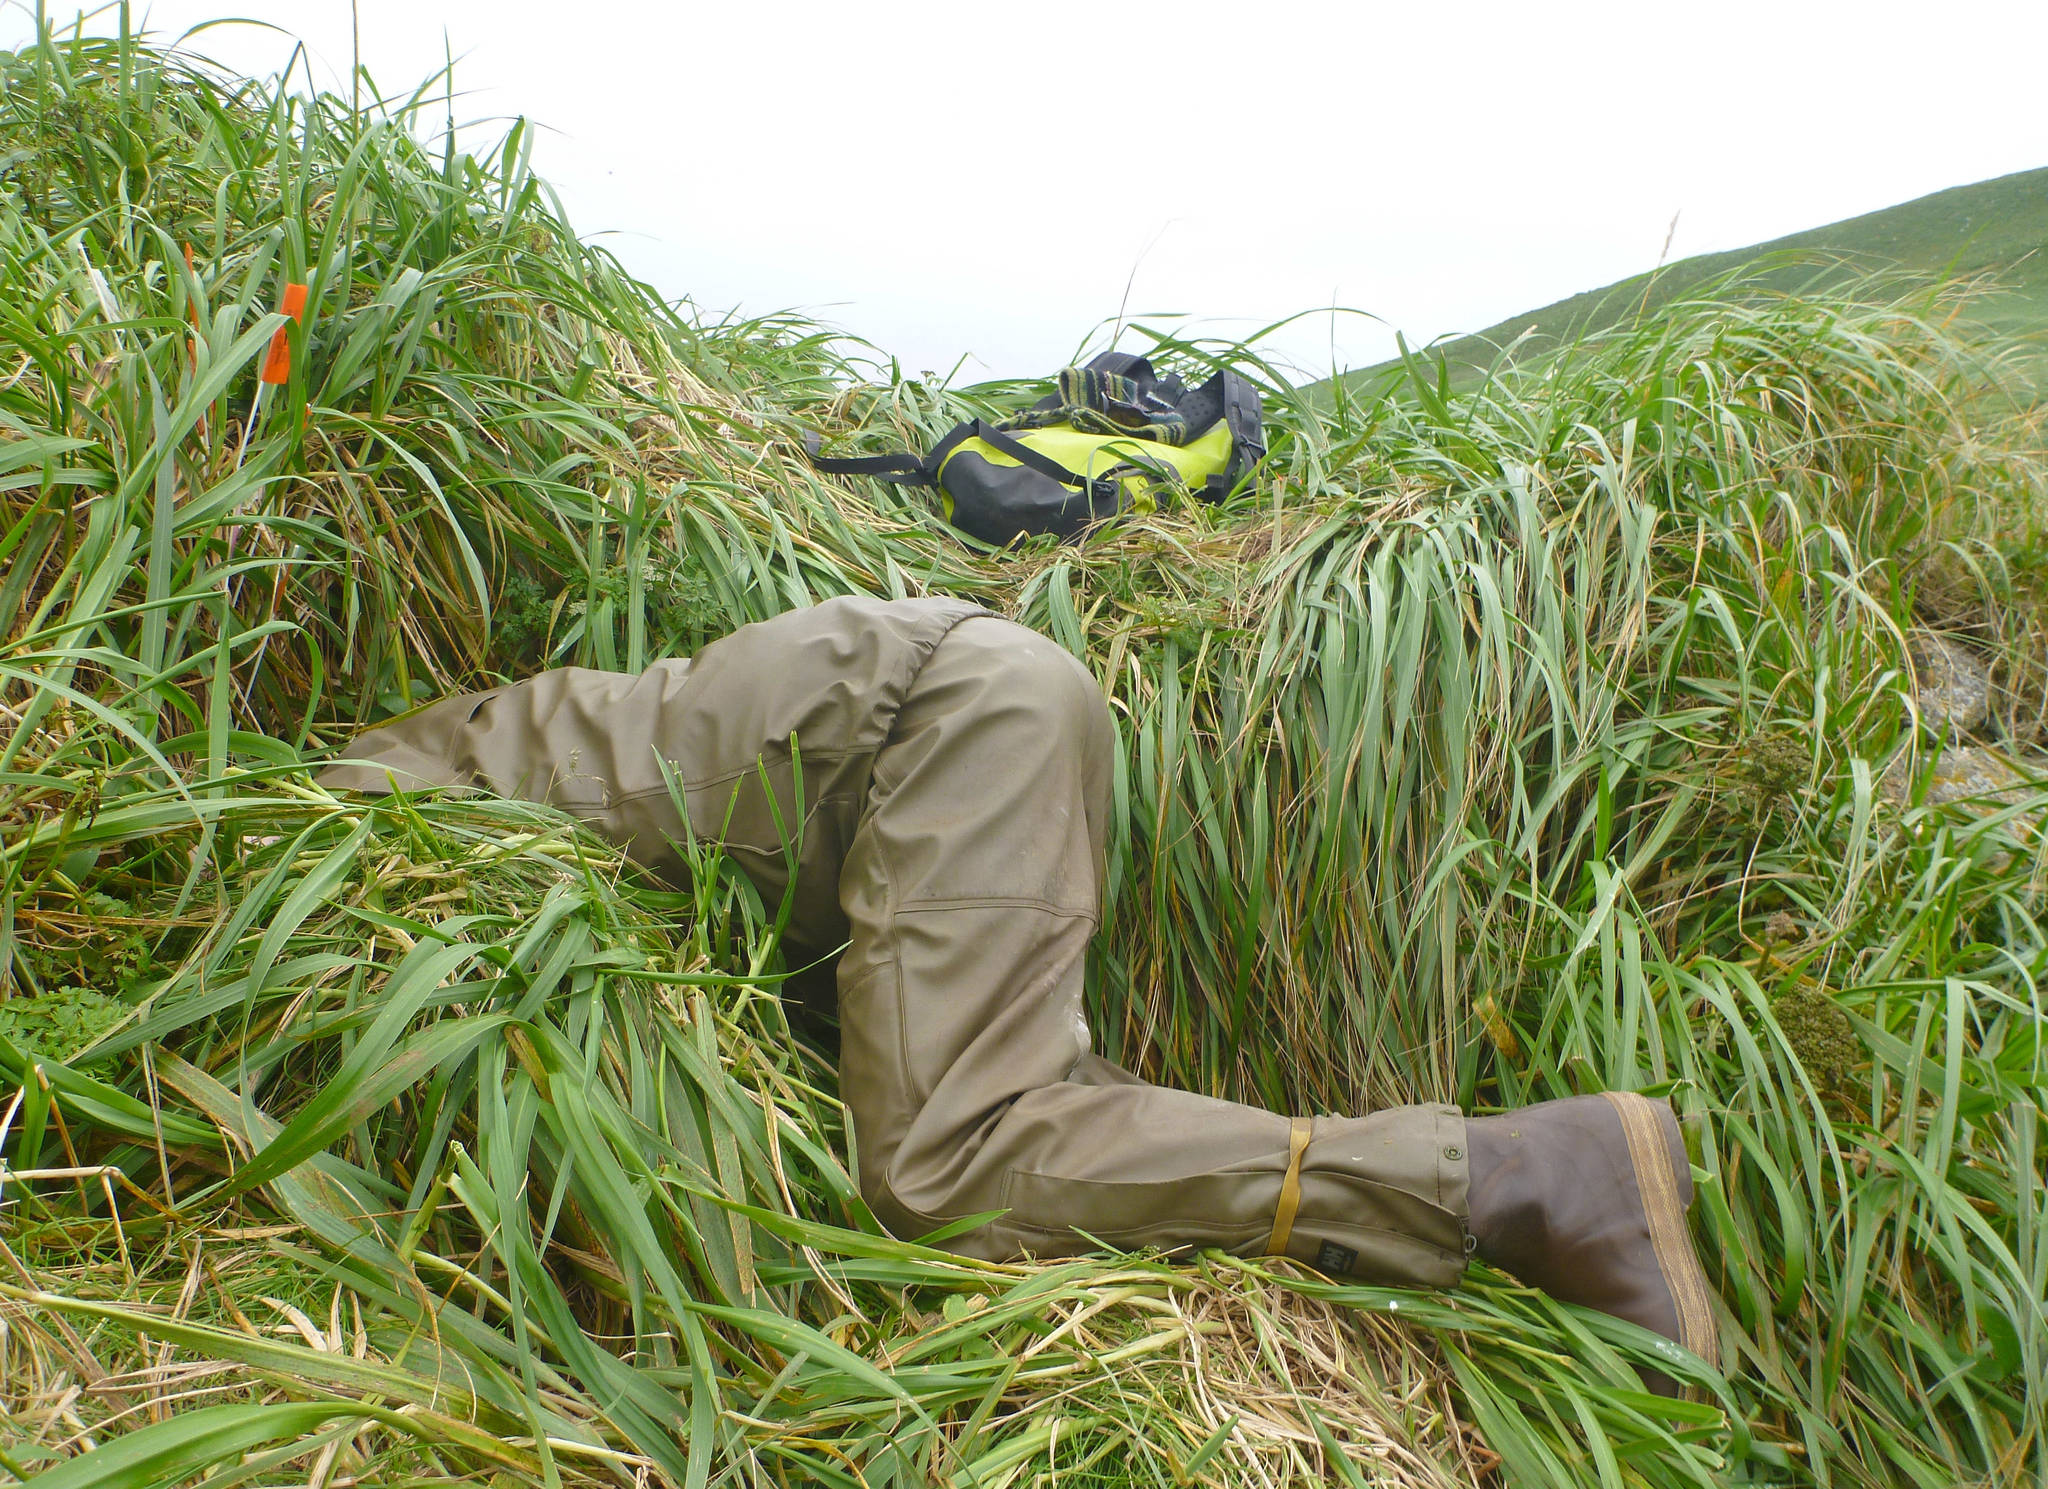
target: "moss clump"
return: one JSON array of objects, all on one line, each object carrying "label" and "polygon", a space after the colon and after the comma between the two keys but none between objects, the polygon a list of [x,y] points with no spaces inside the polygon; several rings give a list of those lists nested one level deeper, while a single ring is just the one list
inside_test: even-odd
[{"label": "moss clump", "polygon": [[1706,821],[1711,829],[1755,835],[1794,817],[1813,785],[1814,760],[1811,747],[1803,737],[1781,726],[1756,731],[1730,741],[1730,746],[1710,768],[1717,790]]},{"label": "moss clump", "polygon": [[1778,804],[1790,800],[1806,789],[1811,771],[1811,754],[1805,743],[1787,733],[1761,733],[1745,741],[1738,751],[1736,766],[1739,789],[1748,800],[1754,813],[1761,818]]},{"label": "moss clump", "polygon": [[94,888],[67,893],[54,893],[38,899],[24,895],[16,910],[27,914],[37,929],[29,935],[17,930],[13,946],[16,960],[5,968],[0,987],[10,987],[13,999],[21,1001],[63,996],[67,988],[94,996],[109,994],[117,1001],[131,995],[156,972],[155,944],[164,931],[127,900]]},{"label": "moss clump", "polygon": [[[553,590],[526,574],[515,571],[507,575],[493,610],[492,656],[500,670],[513,673],[556,663],[557,624],[608,625],[614,649],[624,645],[634,576],[621,565],[606,570],[591,581]],[[640,569],[640,609],[654,654],[688,653],[733,629],[717,590],[700,560],[686,553],[672,561],[645,565]]]},{"label": "moss clump", "polygon": [[1764,933],[1767,941],[1776,944],[1791,943],[1803,939],[1803,930],[1799,920],[1788,911],[1781,909],[1771,914],[1765,922]]},{"label": "moss clump", "polygon": [[1863,1047],[1847,1014],[1823,990],[1803,986],[1776,998],[1770,1009],[1787,1045],[1822,1092],[1838,1092],[1847,1086],[1850,1076],[1863,1057]]},{"label": "moss clump", "polygon": [[686,553],[672,563],[653,568],[645,577],[645,603],[653,630],[692,650],[731,631],[733,625],[703,563],[695,555]]}]

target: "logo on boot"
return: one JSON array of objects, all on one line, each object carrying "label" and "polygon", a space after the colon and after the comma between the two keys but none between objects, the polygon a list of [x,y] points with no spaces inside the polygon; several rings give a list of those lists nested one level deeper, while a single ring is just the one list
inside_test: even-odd
[{"label": "logo on boot", "polygon": [[1353,1270],[1358,1256],[1356,1249],[1340,1245],[1332,1241],[1324,1241],[1317,1252],[1314,1264],[1319,1271],[1330,1274],[1348,1273]]}]

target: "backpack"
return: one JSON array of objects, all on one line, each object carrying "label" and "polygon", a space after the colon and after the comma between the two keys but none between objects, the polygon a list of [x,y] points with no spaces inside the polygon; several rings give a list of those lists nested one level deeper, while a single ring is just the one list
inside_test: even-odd
[{"label": "backpack", "polygon": [[1223,500],[1249,475],[1265,453],[1261,401],[1249,381],[1226,368],[1191,392],[1175,375],[1158,376],[1144,357],[1112,352],[1058,373],[1058,390],[1015,418],[996,424],[977,419],[957,425],[929,453],[847,458],[822,458],[816,433],[806,435],[805,448],[816,468],[827,473],[865,475],[899,484],[936,487],[946,520],[970,535],[1000,547],[1040,532],[1076,540],[1090,523],[1128,511],[1155,511],[1161,494],[1189,494],[1211,503]]}]

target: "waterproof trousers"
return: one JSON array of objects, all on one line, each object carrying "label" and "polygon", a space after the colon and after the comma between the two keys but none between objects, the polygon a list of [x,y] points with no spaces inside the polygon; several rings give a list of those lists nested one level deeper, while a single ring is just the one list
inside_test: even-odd
[{"label": "waterproof trousers", "polygon": [[637,677],[571,668],[438,703],[356,740],[322,779],[333,788],[469,787],[556,804],[590,824],[655,873],[680,874],[678,798],[697,837],[717,840],[775,905],[795,872],[791,939],[804,955],[836,950],[842,1094],[850,1113],[862,1193],[890,1231],[912,1240],[967,1215],[1002,1210],[1000,1218],[945,1240],[947,1249],[992,1260],[1113,1248],[1216,1246],[1240,1254],[1288,1254],[1330,1273],[1407,1285],[1454,1286],[1468,1252],[1465,1120],[1455,1107],[1436,1105],[1297,1119],[1145,1082],[1092,1053],[1082,1010],[1086,949],[1098,922],[1115,737],[1105,700],[1087,670],[1050,640],[958,601],[838,599],[742,629],[687,661],[662,662]]}]

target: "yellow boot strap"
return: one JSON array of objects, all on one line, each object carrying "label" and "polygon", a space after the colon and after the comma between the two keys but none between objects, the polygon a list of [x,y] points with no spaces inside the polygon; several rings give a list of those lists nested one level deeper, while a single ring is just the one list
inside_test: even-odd
[{"label": "yellow boot strap", "polygon": [[1300,1203],[1300,1162],[1311,1136],[1312,1118],[1296,1117],[1291,1120],[1288,1160],[1276,1208],[1274,1225],[1266,1250],[1267,1255],[1284,1255]]}]

